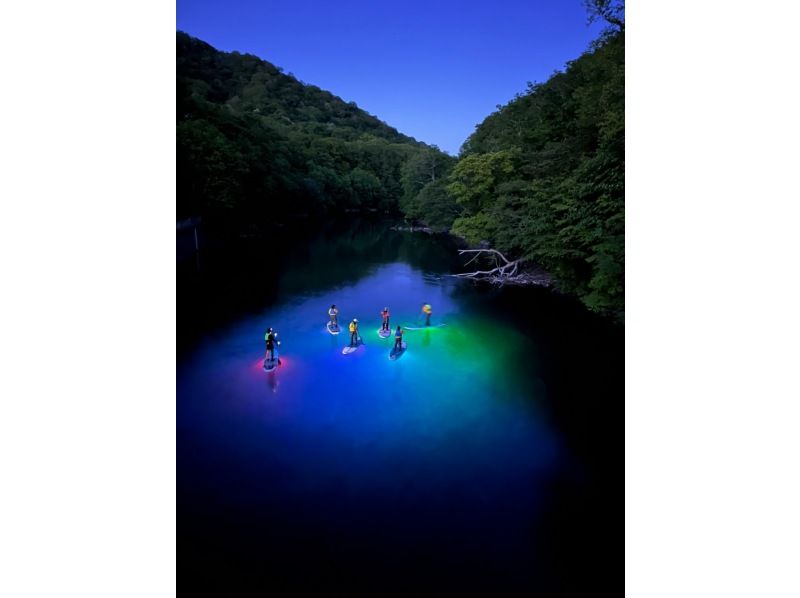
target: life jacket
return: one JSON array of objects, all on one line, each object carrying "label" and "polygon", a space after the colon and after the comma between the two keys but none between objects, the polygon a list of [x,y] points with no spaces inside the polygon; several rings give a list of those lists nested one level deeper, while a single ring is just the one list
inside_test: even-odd
[{"label": "life jacket", "polygon": [[349,325],[349,331],[352,333],[357,331],[357,326],[355,323],[351,322]]},{"label": "life jacket", "polygon": [[432,309],[430,305],[429,304],[425,304],[423,307],[423,312],[427,314],[428,314],[432,313]]},{"label": "life jacket", "polygon": [[387,311],[382,311],[381,314],[383,318],[384,319],[388,319],[390,315],[390,313],[387,309]]},{"label": "life jacket", "polygon": [[401,338],[403,334],[403,330],[402,329],[395,331],[395,337],[397,338]]},{"label": "life jacket", "polygon": [[330,316],[337,315],[338,313],[338,309],[336,309],[331,308],[328,312]]},{"label": "life jacket", "polygon": [[265,336],[265,340],[269,343],[274,343],[275,340],[277,336],[277,334],[273,332],[271,333],[268,332]]}]

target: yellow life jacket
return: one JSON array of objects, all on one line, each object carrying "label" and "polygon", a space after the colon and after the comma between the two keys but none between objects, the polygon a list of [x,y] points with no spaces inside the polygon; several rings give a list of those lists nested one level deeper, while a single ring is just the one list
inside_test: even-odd
[{"label": "yellow life jacket", "polygon": [[356,332],[357,328],[357,326],[355,323],[351,322],[349,325],[349,330],[351,333]]}]

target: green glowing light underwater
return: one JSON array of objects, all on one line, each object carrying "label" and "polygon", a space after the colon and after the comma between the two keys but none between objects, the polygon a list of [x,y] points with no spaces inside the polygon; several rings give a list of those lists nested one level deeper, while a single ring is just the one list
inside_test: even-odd
[{"label": "green glowing light underwater", "polygon": [[[530,531],[546,509],[546,486],[569,459],[545,407],[536,346],[531,340],[488,308],[485,296],[460,281],[426,274],[401,262],[378,267],[356,283],[305,294],[287,294],[283,302],[211,335],[178,369],[178,418],[183,484],[231,509],[253,504],[270,517],[288,518],[302,504],[303,520],[339,538],[366,533],[374,526],[397,538],[438,537],[453,551],[452,541],[472,555],[490,550],[492,562],[524,564],[519,555],[530,549]],[[390,306],[392,332],[399,325],[417,326],[423,301],[433,305],[432,323],[447,325],[404,332],[408,350],[399,360],[388,359],[395,338],[379,338],[381,308]],[[280,333],[282,366],[272,373],[263,372],[264,331],[270,325]],[[349,344],[348,322],[357,316],[364,345],[352,354],[342,355],[342,348]],[[329,334],[327,310],[335,302],[339,308],[340,335]]]},{"label": "green glowing light underwater", "polygon": [[[394,458],[403,460],[426,459],[426,467],[472,459],[470,467],[500,457],[499,470],[509,469],[511,463],[526,463],[517,473],[548,467],[558,452],[556,440],[539,405],[543,390],[536,375],[538,364],[534,345],[521,333],[484,312],[481,304],[459,299],[460,282],[427,276],[400,262],[382,267],[355,284],[294,298],[256,317],[248,318],[207,341],[181,373],[178,398],[188,397],[180,411],[179,425],[191,427],[217,427],[219,418],[232,418],[261,431],[249,441],[267,447],[276,440],[270,433],[285,441],[293,435],[323,439],[333,453],[348,451],[354,446],[369,447],[369,452],[354,459],[342,474],[356,481],[361,463]],[[391,331],[398,325],[417,326],[423,301],[433,304],[432,325],[447,325],[406,331],[403,337],[409,348],[399,360],[389,360],[395,337],[383,339],[376,334],[381,322],[379,312],[386,304],[391,308]],[[280,333],[282,366],[270,373],[263,372],[263,330],[272,325]],[[353,354],[343,355],[341,349],[349,344],[348,322],[358,316],[363,345]],[[341,334],[332,336],[327,330],[327,310],[334,301],[339,306]],[[314,471],[306,450],[296,452],[293,466]]]}]

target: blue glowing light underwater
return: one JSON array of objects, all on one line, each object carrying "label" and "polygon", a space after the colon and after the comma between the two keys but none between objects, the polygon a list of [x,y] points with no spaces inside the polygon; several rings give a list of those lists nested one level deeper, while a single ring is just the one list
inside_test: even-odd
[{"label": "blue glowing light underwater", "polygon": [[[538,363],[532,342],[519,332],[453,297],[458,281],[424,274],[401,262],[378,267],[359,282],[311,294],[293,296],[258,317],[249,317],[207,339],[178,370],[178,429],[226,450],[247,456],[255,473],[268,462],[294,472],[285,484],[271,484],[264,492],[290,500],[309,500],[314,488],[335,478],[337,493],[368,492],[379,494],[417,492],[419,500],[440,501],[440,492],[469,491],[508,509],[493,516],[495,521],[530,516],[531,505],[538,501],[535,480],[545,478],[562,456],[561,444],[541,405],[544,388],[535,375]],[[408,349],[402,359],[388,360],[395,339],[378,337],[383,306],[390,306],[392,334],[398,324],[416,327],[423,301],[433,305],[433,323],[447,325],[405,332]],[[282,365],[272,373],[263,372],[264,331],[270,325],[280,333]],[[354,353],[344,356],[341,349],[349,343],[348,322],[357,316],[364,344]],[[340,335],[330,335],[326,327],[330,304],[339,306]],[[503,528],[514,536],[518,519]]]}]

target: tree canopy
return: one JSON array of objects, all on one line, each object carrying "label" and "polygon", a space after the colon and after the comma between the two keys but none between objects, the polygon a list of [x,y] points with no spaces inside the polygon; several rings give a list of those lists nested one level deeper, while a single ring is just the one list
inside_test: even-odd
[{"label": "tree canopy", "polygon": [[[435,212],[439,224],[449,223],[452,231],[473,243],[485,240],[504,252],[536,262],[553,274],[562,290],[577,294],[590,309],[622,316],[624,302],[624,32],[619,28],[607,30],[589,51],[543,83],[534,84],[485,119],[463,145],[459,158],[443,183],[439,178],[435,193],[422,194],[401,204],[409,217],[424,219]],[[611,24],[620,14],[615,3],[594,2]]]},{"label": "tree canopy", "polygon": [[178,217],[204,215],[213,220],[252,221],[259,218],[280,221],[292,215],[307,215],[340,209],[397,211],[401,198],[411,194],[402,179],[408,162],[415,160],[436,170],[439,162],[449,159],[444,153],[404,135],[372,115],[316,86],[305,84],[266,61],[248,54],[219,52],[211,46],[180,31],[177,35],[177,137]]},{"label": "tree canopy", "polygon": [[610,25],[588,51],[542,83],[529,83],[528,88],[485,119],[463,145],[457,159],[405,135],[357,107],[317,87],[303,83],[268,62],[247,54],[219,52],[206,43],[179,32],[177,36],[177,131],[178,217],[204,215],[213,220],[282,220],[296,215],[323,214],[340,209],[400,212],[406,217],[461,236],[473,243],[485,240],[508,255],[536,262],[552,273],[561,289],[577,295],[591,309],[621,317],[624,309],[624,14],[622,2],[589,0],[591,18],[602,18]]}]

